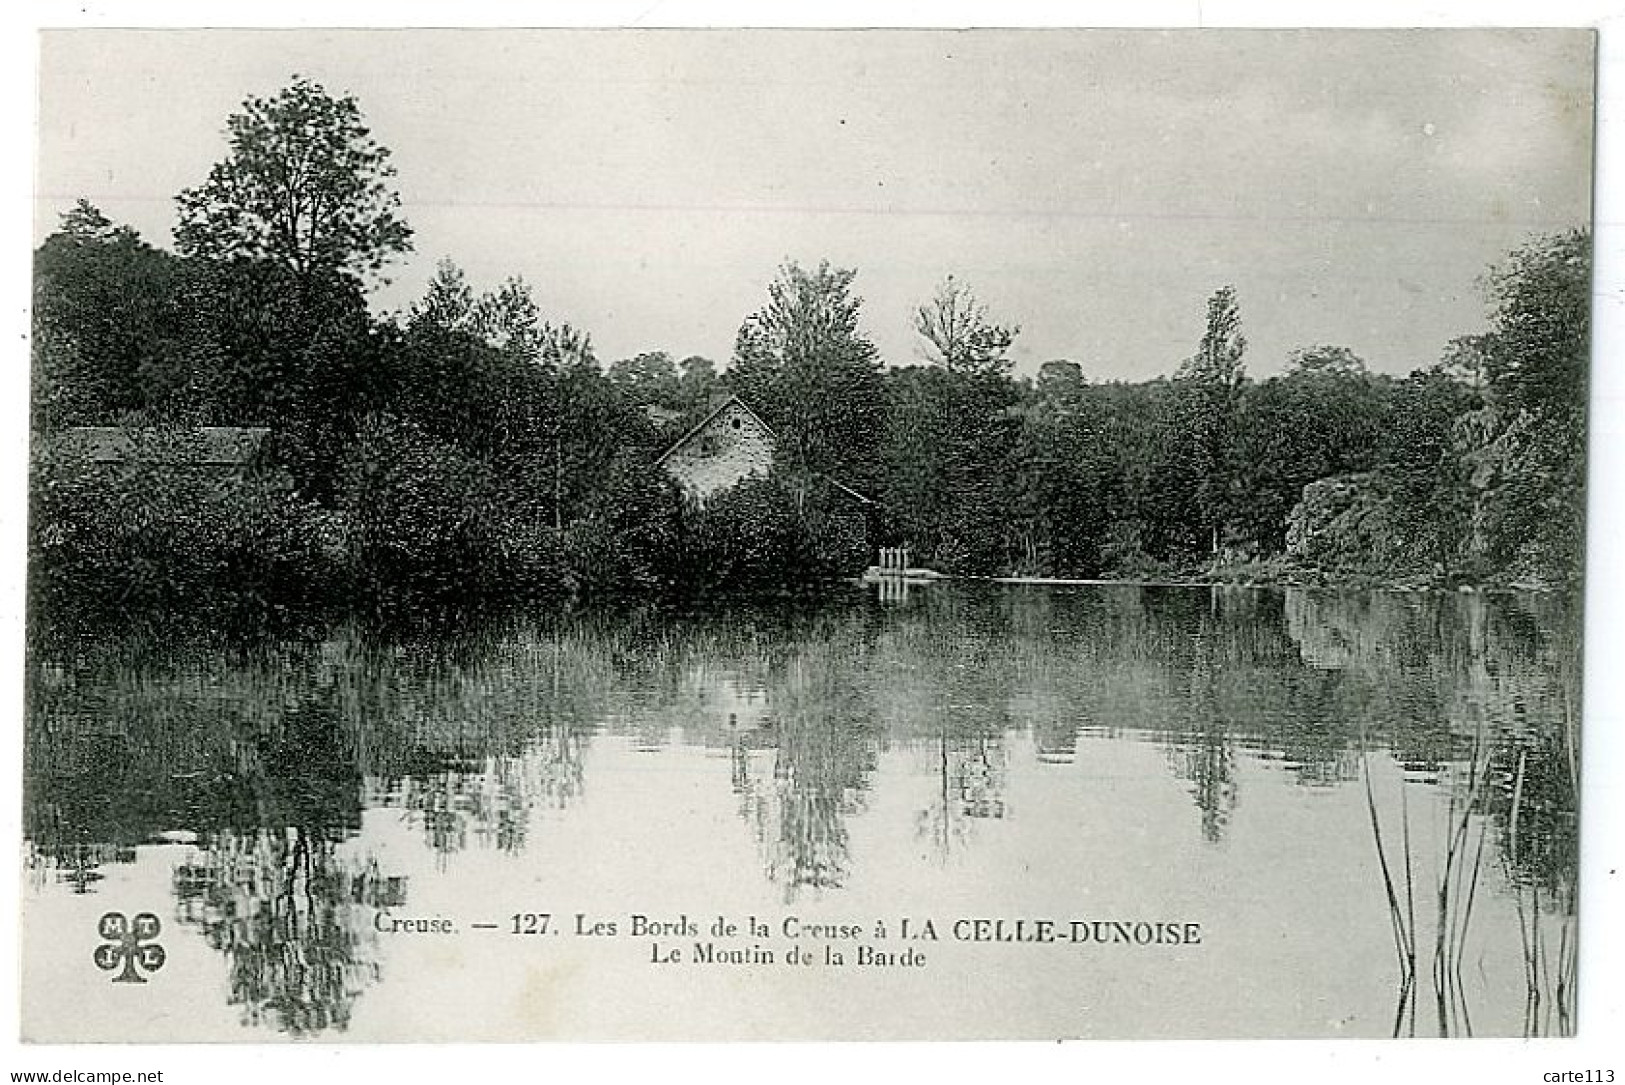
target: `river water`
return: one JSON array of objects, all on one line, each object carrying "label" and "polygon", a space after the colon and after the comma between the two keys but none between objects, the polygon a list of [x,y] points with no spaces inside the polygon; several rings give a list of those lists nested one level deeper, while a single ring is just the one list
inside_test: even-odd
[{"label": "river water", "polygon": [[[25,768],[24,1035],[37,1040],[458,1040],[554,1038],[1301,1037],[1565,1034],[1574,1028],[1579,694],[1578,605],[1562,597],[938,583],[900,593],[845,588],[817,601],[731,601],[678,613],[652,609],[584,613],[435,642],[379,644],[346,630],[322,642],[242,646],[91,641],[36,650],[30,660]],[[98,945],[164,948],[160,968],[148,952],[128,982],[93,959]],[[106,913],[156,916],[160,931],[141,942],[97,926]]]}]

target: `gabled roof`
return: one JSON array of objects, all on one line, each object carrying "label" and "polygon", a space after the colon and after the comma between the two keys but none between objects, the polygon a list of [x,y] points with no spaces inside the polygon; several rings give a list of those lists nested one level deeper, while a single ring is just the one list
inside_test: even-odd
[{"label": "gabled roof", "polygon": [[[199,466],[244,467],[253,460],[270,431],[267,427],[199,427],[194,429],[180,431],[182,439],[186,441],[184,461]],[[98,463],[119,463],[131,458],[140,443],[157,439],[160,431],[150,428],[104,427],[74,427],[63,431],[56,439],[59,448]]]},{"label": "gabled roof", "polygon": [[[654,466],[659,467],[674,453],[708,425],[734,402],[771,437],[777,437],[775,431],[736,394],[731,394],[721,400],[699,421],[657,458]],[[865,505],[878,505],[875,500],[856,491],[823,472],[811,472],[812,476],[818,478]]]},{"label": "gabled roof", "polygon": [[732,404],[737,403],[741,409],[771,436],[777,437],[772,428],[764,421],[736,394],[730,394],[716,406],[657,458],[655,462],[656,467],[662,466],[668,458],[708,425]]}]

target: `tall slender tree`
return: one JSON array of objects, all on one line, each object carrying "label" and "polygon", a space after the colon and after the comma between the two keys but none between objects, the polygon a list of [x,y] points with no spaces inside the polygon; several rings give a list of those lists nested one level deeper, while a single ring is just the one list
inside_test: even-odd
[{"label": "tall slender tree", "polygon": [[1175,374],[1171,422],[1176,431],[1171,435],[1176,456],[1181,460],[1177,472],[1189,487],[1196,523],[1210,553],[1217,555],[1224,541],[1233,505],[1239,498],[1237,465],[1234,461],[1236,418],[1245,377],[1243,359],[1246,349],[1235,288],[1227,284],[1209,297],[1204,331],[1195,354],[1182,363]]}]

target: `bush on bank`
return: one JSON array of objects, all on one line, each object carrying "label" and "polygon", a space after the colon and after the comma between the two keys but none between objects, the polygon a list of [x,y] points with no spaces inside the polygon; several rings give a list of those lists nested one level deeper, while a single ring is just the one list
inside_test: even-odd
[{"label": "bush on bank", "polygon": [[286,629],[325,618],[343,592],[344,570],[339,517],[296,495],[285,474],[272,470],[229,476],[188,464],[190,436],[180,431],[156,431],[140,438],[121,463],[97,463],[57,442],[38,441],[30,469],[29,602],[32,613],[58,628],[73,631],[125,626],[155,626],[249,632]]}]

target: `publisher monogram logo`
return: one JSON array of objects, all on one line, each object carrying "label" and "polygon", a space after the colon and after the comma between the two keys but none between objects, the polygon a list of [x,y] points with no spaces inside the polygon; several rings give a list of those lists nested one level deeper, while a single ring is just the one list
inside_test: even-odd
[{"label": "publisher monogram logo", "polygon": [[108,972],[122,967],[123,971],[113,977],[113,982],[132,983],[146,983],[142,971],[155,972],[162,968],[166,959],[165,949],[154,941],[162,927],[157,916],[151,913],[139,913],[132,922],[122,913],[110,912],[103,915],[98,922],[98,933],[105,941],[93,952],[96,966]]}]

